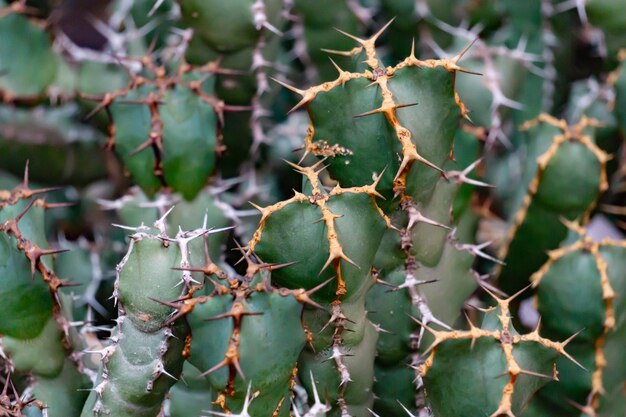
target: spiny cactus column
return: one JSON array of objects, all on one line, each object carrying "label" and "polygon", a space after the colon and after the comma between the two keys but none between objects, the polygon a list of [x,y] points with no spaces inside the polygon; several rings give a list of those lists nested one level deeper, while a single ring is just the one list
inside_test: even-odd
[{"label": "spiny cactus column", "polygon": [[[221,199],[229,197],[221,188],[207,187],[203,188],[193,200],[187,202],[181,195],[164,190],[158,193],[151,199],[135,186],[125,195],[116,200],[99,200],[100,206],[106,210],[115,210],[119,219],[118,223],[131,226],[139,226],[143,224],[152,224],[167,213],[173,207],[177,207],[164,217],[167,230],[192,230],[199,224],[205,222],[216,230],[224,230],[233,223],[237,227],[240,222],[238,211]],[[223,233],[213,233],[208,236],[211,256],[220,262],[227,235]],[[200,239],[190,242],[193,251],[202,252],[202,243]]]},{"label": "spiny cactus column", "polygon": [[170,187],[188,200],[193,199],[204,185],[214,169],[216,154],[220,151],[218,122],[223,118],[223,112],[226,107],[223,102],[212,96],[214,80],[212,76],[218,69],[216,64],[210,63],[196,69],[183,62],[176,62],[174,73],[169,73],[167,68],[156,63],[149,53],[138,61],[143,71],[139,74],[129,74],[127,85],[123,88],[107,92],[103,97],[84,93],[83,97],[100,102],[92,111],[92,115],[105,108],[110,118],[108,148],[116,151],[137,183],[148,195],[152,196],[162,187]]},{"label": "spiny cactus column", "polygon": [[477,327],[468,319],[470,330],[438,331],[426,326],[435,339],[427,351],[429,355],[426,362],[419,368],[424,380],[427,397],[435,415],[463,417],[486,415],[493,417],[521,415],[534,393],[549,380],[555,380],[557,373],[555,361],[558,354],[578,364],[565,350],[572,337],[562,342],[555,342],[540,336],[538,329],[528,334],[520,335],[512,325],[509,307],[511,301],[520,294],[504,299],[491,294],[498,305],[486,309],[482,327]]},{"label": "spiny cactus column", "polygon": [[[0,3],[0,37],[4,40],[0,45],[0,60],[3,72],[0,76],[0,99],[7,102],[15,100],[25,100],[36,101],[46,96],[57,75],[57,62],[58,58],[52,50],[52,44],[49,34],[36,22],[29,20],[26,14],[35,11],[28,6],[25,1],[16,1],[8,4],[3,0]],[[33,65],[34,61],[38,65]]]},{"label": "spiny cactus column", "polygon": [[48,417],[77,416],[86,395],[78,390],[84,387],[85,380],[78,370],[83,368],[74,352],[70,337],[71,316],[66,318],[60,289],[70,284],[57,276],[52,268],[51,258],[43,258],[63,251],[45,249],[48,243],[44,234],[44,210],[51,205],[36,196],[50,189],[29,189],[27,170],[22,184],[11,191],[0,191],[0,300],[3,307],[3,318],[0,322],[0,354],[16,372],[28,374],[31,378],[30,389],[40,405],[47,408]]},{"label": "spiny cactus column", "polygon": [[378,179],[372,184],[361,187],[343,188],[338,186],[326,193],[319,179],[319,163],[311,167],[293,166],[296,170],[305,176],[303,193],[297,192],[291,199],[260,209],[262,214],[261,223],[249,245],[263,261],[275,263],[295,263],[273,272],[272,281],[274,285],[311,290],[332,279],[336,280],[336,284],[320,288],[312,298],[328,310],[304,309],[304,321],[310,345],[300,358],[299,365],[302,381],[311,394],[310,376],[312,372],[318,390],[328,395],[331,401],[336,402],[344,415],[365,413],[372,400],[373,364],[377,333],[365,315],[365,294],[374,282],[369,275],[373,259],[383,233],[389,221],[375,202]]},{"label": "spiny cactus column", "polygon": [[181,7],[183,24],[193,29],[193,35],[185,56],[192,64],[205,65],[207,61],[219,60],[222,67],[229,70],[222,70],[217,77],[216,90],[221,99],[228,103],[246,107],[249,112],[225,114],[224,133],[224,143],[226,147],[221,166],[222,172],[227,176],[236,176],[239,167],[243,164],[254,164],[259,158],[259,148],[267,140],[265,119],[271,114],[270,103],[275,98],[268,77],[277,73],[281,67],[277,62],[281,48],[281,39],[284,23],[283,12],[284,0],[236,0],[225,2],[218,0],[177,0]]},{"label": "spiny cactus column", "polygon": [[[393,201],[393,197],[400,195],[399,204],[408,221],[401,235],[402,246],[388,248],[391,252],[398,250],[398,264],[385,271],[384,275],[397,273],[404,282],[393,282],[405,291],[409,291],[416,310],[428,322],[435,321],[445,327],[444,323],[435,318],[415,286],[421,283],[416,277],[419,264],[436,271],[448,239],[451,206],[459,184],[468,181],[467,172],[450,172],[448,177],[443,170],[444,163],[450,159],[453,139],[459,120],[468,112],[455,91],[455,72],[464,70],[456,64],[465,51],[452,59],[419,61],[412,50],[410,56],[394,67],[384,67],[375,49],[375,43],[387,26],[368,39],[363,39],[341,32],[360,44],[351,51],[343,52],[331,51],[346,56],[362,56],[369,68],[361,72],[348,72],[336,65],[339,75],[336,80],[302,90],[283,84],[303,98],[293,109],[306,106],[310,119],[305,145],[306,152],[322,158],[328,163],[330,176],[342,187],[364,187],[376,176],[378,202],[383,210],[390,213],[398,208],[398,201]],[[359,413],[359,407],[343,407],[339,397],[342,414]],[[385,314],[390,306],[381,298],[380,314]],[[404,333],[398,336],[407,343],[410,335]],[[464,263],[468,275],[472,257]],[[475,288],[475,280],[469,276],[469,288]],[[409,324],[400,328],[404,330],[416,327]],[[265,256],[262,249],[257,249],[261,257]],[[453,238],[450,243],[453,252],[455,243]],[[458,293],[468,296],[467,290]]]},{"label": "spiny cactus column", "polygon": [[292,392],[298,367],[297,359],[306,342],[306,335],[301,322],[302,304],[307,303],[319,307],[310,297],[314,291],[292,290],[272,286],[270,272],[288,265],[273,265],[260,263],[241,249],[247,264],[246,274],[241,277],[232,276],[217,266],[211,259],[205,239],[205,261],[203,266],[188,268],[189,271],[203,272],[211,284],[210,289],[197,286],[193,292],[198,294],[209,293],[192,297],[192,293],[177,302],[168,304],[176,308],[178,312],[175,317],[187,314],[193,333],[189,361],[197,368],[204,371],[199,376],[205,377],[216,394],[207,400],[207,409],[210,401],[218,410],[213,414],[236,413],[240,416],[256,415],[288,416],[291,409]]},{"label": "spiny cactus column", "polygon": [[[374,273],[379,283],[368,293],[367,308],[369,317],[380,332],[377,346],[375,396],[374,410],[382,416],[404,415],[404,408],[411,410],[420,409],[425,406],[423,396],[415,390],[421,386],[421,381],[416,385],[416,373],[413,367],[419,365],[423,359],[419,352],[428,338],[423,329],[411,317],[421,317],[424,321],[446,328],[456,321],[467,298],[478,285],[476,278],[470,269],[475,257],[466,248],[474,245],[463,243],[457,239],[467,240],[466,236],[458,237],[458,233],[450,232],[442,256],[436,266],[415,268],[413,276],[407,277],[401,242],[393,242],[393,254],[382,248],[391,246],[384,239],[374,264],[382,271]],[[396,264],[394,268],[390,260],[394,260]]]},{"label": "spiny cactus column", "polygon": [[549,406],[554,414],[577,416],[581,411],[588,416],[610,415],[605,410],[614,410],[614,398],[619,401],[619,396],[613,394],[622,391],[626,380],[626,370],[621,360],[626,332],[626,310],[620,301],[626,294],[626,242],[607,239],[595,243],[586,234],[585,230],[576,224],[567,224],[580,238],[574,242],[549,252],[549,260],[530,278],[537,291],[537,306],[542,318],[541,335],[552,338],[562,338],[566,333],[579,332],[579,336],[571,343],[570,350],[589,371],[580,370],[570,364],[558,362],[559,368],[563,370],[561,383],[548,385],[541,391],[540,400]]},{"label": "spiny cactus column", "polygon": [[539,118],[523,125],[523,129],[531,131],[532,137],[528,153],[528,166],[524,175],[528,188],[525,195],[519,194],[519,209],[515,215],[505,243],[498,256],[507,264],[499,270],[499,279],[501,287],[505,292],[512,293],[518,291],[526,286],[529,278],[547,259],[546,251],[556,248],[566,236],[567,228],[560,219],[587,221],[600,195],[608,186],[605,167],[610,157],[595,144],[591,129],[598,126],[594,120],[584,117],[574,126],[568,126],[565,121],[556,119],[543,113]]},{"label": "spiny cactus column", "polygon": [[164,216],[155,223],[156,233],[144,226],[135,229],[131,236],[128,252],[117,268],[117,277],[113,296],[119,304],[117,326],[109,340],[109,344],[89,352],[101,354],[101,370],[94,387],[83,409],[82,416],[114,415],[119,416],[157,416],[161,409],[164,397],[180,375],[185,357],[189,354],[190,337],[188,324],[183,320],[171,320],[174,309],[155,300],[165,298],[174,299],[185,295],[195,280],[189,271],[180,272],[173,269],[189,267],[194,257],[188,245],[191,241],[211,231],[202,228],[189,232],[180,231],[174,239],[167,236]]}]

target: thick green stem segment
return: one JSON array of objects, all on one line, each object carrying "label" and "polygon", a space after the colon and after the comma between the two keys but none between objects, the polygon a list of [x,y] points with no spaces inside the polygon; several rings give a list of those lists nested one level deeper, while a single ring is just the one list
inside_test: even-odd
[{"label": "thick green stem segment", "polygon": [[3,74],[0,78],[0,97],[7,101],[17,98],[38,98],[47,93],[56,76],[59,58],[52,50],[52,43],[48,33],[36,23],[29,20],[27,16],[4,9],[5,4],[4,0],[0,4],[0,8],[3,12],[0,18],[0,39],[4,39],[0,44],[0,65],[3,70]]},{"label": "thick green stem segment", "polygon": [[506,293],[514,293],[527,286],[531,275],[548,259],[546,251],[557,248],[567,235],[567,228],[562,220],[578,220],[586,222],[600,195],[608,186],[605,168],[609,156],[595,145],[592,130],[597,124],[595,120],[583,117],[579,123],[571,127],[564,121],[542,114],[537,120],[528,122],[522,127],[529,130],[532,135],[527,168],[525,174],[528,187],[526,193],[519,195],[518,204],[519,208],[512,221],[512,225],[507,236],[507,241],[498,255],[507,265],[499,270],[499,279],[501,287]]},{"label": "thick green stem segment", "polygon": [[436,416],[467,417],[481,415],[494,417],[520,415],[536,391],[550,380],[556,378],[555,358],[560,354],[573,361],[573,359],[564,349],[569,340],[562,343],[551,341],[540,336],[537,330],[521,336],[512,326],[509,305],[515,296],[504,300],[494,297],[498,305],[486,311],[482,327],[476,327],[470,322],[470,329],[466,331],[437,331],[429,328],[435,339],[428,350],[429,356],[420,369],[424,381],[427,398]]},{"label": "thick green stem segment", "polygon": [[[365,409],[372,402],[373,364],[376,335],[365,313],[365,295],[373,283],[370,273],[373,260],[388,221],[375,202],[377,181],[367,186],[348,188],[336,187],[328,193],[320,185],[318,165],[306,168],[293,166],[305,176],[305,194],[297,192],[291,199],[260,209],[262,213],[261,223],[249,245],[263,261],[274,263],[296,262],[273,272],[272,280],[276,284],[290,288],[316,289],[313,299],[323,306],[324,310],[307,308],[304,313],[304,323],[308,330],[311,351],[301,356],[300,367],[307,370],[301,376],[302,381],[311,381],[311,370],[316,383],[320,384],[331,401],[335,402],[342,413],[349,414],[351,409],[356,411]],[[365,353],[361,361],[351,361],[349,355],[354,350]]]},{"label": "thick green stem segment", "polygon": [[570,244],[551,252],[548,262],[532,276],[533,286],[537,287],[537,298],[538,310],[542,317],[542,336],[553,338],[564,338],[568,334],[579,333],[569,349],[589,371],[581,370],[564,361],[558,361],[561,383],[548,385],[539,393],[539,400],[552,410],[553,415],[576,416],[581,412],[568,404],[576,403],[587,415],[598,415],[601,411],[618,406],[622,400],[615,393],[621,390],[626,380],[626,368],[623,361],[623,347],[626,342],[626,308],[621,301],[626,295],[626,242],[607,239],[599,243],[586,236],[584,230],[573,224],[573,228],[583,236]]},{"label": "thick green stem segment", "polygon": [[206,413],[211,407],[211,399],[214,398],[213,391],[210,385],[206,379],[200,375],[200,371],[188,362],[185,362],[181,379],[170,389],[169,407],[170,417],[199,417]]},{"label": "thick green stem segment", "polygon": [[34,200],[32,196],[42,190],[29,190],[27,176],[23,184],[10,192],[0,191],[0,304],[4,307],[0,325],[0,353],[17,373],[29,374],[30,378],[30,388],[39,407],[46,407],[49,417],[75,416],[79,414],[86,394],[79,389],[85,388],[84,376],[78,372],[76,364],[66,358],[71,349],[68,337],[70,320],[62,314],[61,295],[58,291],[64,284],[51,268],[52,262],[50,258],[44,259],[44,255],[52,253],[47,251],[44,222],[45,200]]},{"label": "thick green stem segment", "polygon": [[99,103],[93,111],[106,109],[110,120],[107,148],[114,149],[135,181],[151,197],[162,187],[167,186],[179,193],[187,200],[192,200],[204,186],[214,169],[219,139],[218,123],[222,118],[224,104],[213,96],[215,80],[212,75],[216,67],[211,65],[195,68],[180,62],[172,63],[172,71],[156,65],[151,57],[144,57],[141,74],[127,76],[125,85],[111,90],[102,95],[82,94]]},{"label": "thick green stem segment", "polygon": [[[372,196],[385,212],[398,208],[394,196],[401,195],[400,205],[408,214],[409,224],[403,238],[400,269],[406,268],[404,288],[408,288],[417,309],[432,320],[432,315],[417,291],[415,275],[419,262],[434,268],[442,255],[447,238],[452,205],[458,186],[466,179],[459,173],[441,180],[444,164],[450,160],[453,140],[459,120],[467,111],[455,92],[455,76],[462,53],[452,59],[421,61],[412,54],[394,67],[385,67],[374,48],[384,28],[368,39],[362,39],[343,33],[359,44],[343,55],[362,58],[368,67],[361,72],[348,72],[336,65],[339,76],[335,80],[303,90],[286,86],[303,97],[295,108],[306,106],[310,119],[305,145],[306,152],[325,159],[332,178],[339,183],[328,199],[315,191],[317,179],[311,180],[314,190],[309,202],[313,204],[324,203],[320,213],[299,193],[290,201],[263,209],[262,225],[251,243],[262,257],[272,261],[301,261],[303,254],[293,253],[294,259],[266,258],[306,246],[307,262],[294,265],[282,285],[293,285],[296,280],[311,279],[319,267],[318,277],[323,276],[325,268],[334,261],[338,281],[334,300],[330,297],[323,302],[329,303],[330,318],[319,312],[305,312],[305,322],[313,334],[321,334],[311,342],[316,354],[305,353],[300,365],[313,371],[315,381],[328,392],[339,383],[329,397],[336,400],[342,415],[362,413],[372,400],[369,383],[373,368],[368,346],[378,337],[365,337],[378,329],[365,320],[365,294],[375,281],[368,273],[372,265],[367,246],[377,246],[381,238],[370,231],[365,238],[355,234],[379,217],[373,214],[356,217],[361,209],[356,201],[340,201],[347,189],[366,191],[374,178],[376,189]],[[336,230],[333,217],[337,218],[336,225],[348,224],[355,255],[348,250],[348,241]],[[328,249],[317,244],[323,241],[324,227],[308,223],[321,217],[328,228]],[[363,352],[360,362],[344,359],[349,350]],[[359,267],[359,284],[355,286],[350,278],[355,264]],[[322,362],[325,354],[335,366],[339,376],[330,377],[331,365]],[[350,382],[352,373],[362,375],[367,381]],[[294,242],[284,242],[284,236],[292,233]],[[309,211],[302,226],[302,216],[295,213]],[[297,220],[301,223],[288,229],[286,225]],[[341,204],[334,210],[332,198]],[[299,230],[302,234],[293,234],[291,228]],[[333,324],[335,331],[329,332],[329,324]],[[279,246],[279,235],[283,240]]]},{"label": "thick green stem segment", "polygon": [[305,345],[306,338],[301,321],[302,304],[288,291],[284,293],[263,284],[255,287],[244,284],[230,291],[225,287],[220,286],[221,295],[215,294],[193,310],[189,317],[193,333],[190,362],[203,371],[211,386],[218,395],[212,399],[220,412],[243,413],[250,394],[254,392],[254,398],[249,407],[249,415],[268,416],[290,416],[292,389],[299,354]]},{"label": "thick green stem segment", "polygon": [[154,223],[161,229],[159,235],[150,233],[147,228],[141,228],[132,235],[128,252],[117,268],[118,273],[114,295],[119,303],[117,325],[108,345],[97,351],[102,357],[101,371],[95,386],[83,410],[82,417],[113,415],[123,417],[139,416],[154,417],[159,414],[165,395],[180,376],[184,361],[184,355],[188,354],[189,330],[187,323],[183,320],[171,322],[172,307],[158,301],[176,299],[185,294],[193,279],[190,272],[182,272],[172,269],[189,267],[191,260],[188,243],[206,231],[202,228],[192,232],[179,232],[175,239],[167,238],[162,219]]}]

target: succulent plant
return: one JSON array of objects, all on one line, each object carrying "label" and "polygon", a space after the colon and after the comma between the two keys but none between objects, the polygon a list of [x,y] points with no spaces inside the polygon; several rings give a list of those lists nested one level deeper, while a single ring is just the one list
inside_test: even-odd
[{"label": "succulent plant", "polygon": [[0,416],[21,417],[199,417],[208,415],[250,417],[500,417],[614,417],[626,414],[625,295],[624,147],[626,82],[619,5],[608,2],[371,0],[118,1],[74,7],[69,1],[0,1],[0,279]]}]

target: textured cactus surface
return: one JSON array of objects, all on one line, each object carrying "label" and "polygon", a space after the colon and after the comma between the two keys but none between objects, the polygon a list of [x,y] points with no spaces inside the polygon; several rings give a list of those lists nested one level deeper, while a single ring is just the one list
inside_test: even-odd
[{"label": "textured cactus surface", "polygon": [[623,0],[103,0],[0,0],[0,417],[626,417],[626,148],[626,23]]}]

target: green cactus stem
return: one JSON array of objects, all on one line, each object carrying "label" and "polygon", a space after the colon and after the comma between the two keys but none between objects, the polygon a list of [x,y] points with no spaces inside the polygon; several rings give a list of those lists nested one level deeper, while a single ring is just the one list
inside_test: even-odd
[{"label": "green cactus stem", "polygon": [[504,300],[490,293],[498,305],[486,309],[483,325],[477,328],[468,318],[469,330],[436,330],[426,327],[435,339],[426,352],[428,357],[420,369],[424,381],[427,397],[435,415],[458,417],[488,415],[492,417],[521,415],[533,394],[550,380],[555,380],[557,373],[555,359],[559,355],[577,363],[565,350],[573,336],[560,343],[540,336],[538,328],[530,333],[521,335],[512,326],[509,305],[519,293]]},{"label": "green cactus stem", "polygon": [[[572,344],[572,349],[590,371],[586,372],[563,364],[567,372],[560,384],[552,384],[540,394],[544,401],[559,409],[563,415],[576,415],[577,409],[569,405],[578,404],[577,408],[590,416],[596,415],[600,408],[610,408],[611,393],[626,381],[626,370],[620,362],[612,359],[619,356],[624,341],[622,328],[626,326],[626,310],[617,300],[625,296],[626,284],[624,279],[626,247],[626,241],[607,239],[595,243],[587,235],[585,229],[574,223],[568,223],[568,227],[581,237],[573,243],[549,252],[549,260],[530,278],[537,291],[537,308],[542,317],[541,333],[547,337],[559,337],[572,330],[581,333]],[[578,298],[572,298],[572,293],[578,294]]]},{"label": "green cactus stem", "polygon": [[515,214],[504,245],[500,248],[499,257],[507,266],[499,266],[498,272],[501,288],[508,293],[516,292],[528,285],[528,279],[547,259],[546,251],[556,248],[567,235],[567,227],[562,223],[561,218],[586,221],[594,208],[599,197],[608,187],[605,166],[610,157],[596,145],[589,129],[598,125],[595,120],[584,117],[575,126],[568,126],[566,122],[545,114],[541,114],[537,119],[524,123],[523,130],[537,128],[529,158],[530,166],[527,171],[528,185],[526,193],[521,200],[520,208]]},{"label": "green cactus stem", "polygon": [[[211,232],[204,227],[189,232],[179,231],[174,239],[167,236],[165,220],[170,211],[154,223],[155,231],[145,226],[130,229],[134,232],[131,236],[128,251],[116,269],[117,277],[113,296],[118,304],[117,326],[113,332],[108,345],[90,351],[101,356],[101,370],[82,412],[82,417],[107,415],[126,416],[157,416],[161,410],[165,395],[180,376],[185,358],[189,352],[190,335],[188,324],[183,320],[171,320],[172,307],[154,300],[165,298],[175,299],[185,295],[193,283],[197,282],[189,271],[175,270],[189,267],[195,256],[190,249],[190,241]],[[130,367],[134,372],[127,372]]]}]

